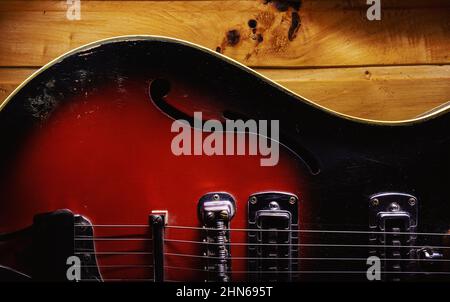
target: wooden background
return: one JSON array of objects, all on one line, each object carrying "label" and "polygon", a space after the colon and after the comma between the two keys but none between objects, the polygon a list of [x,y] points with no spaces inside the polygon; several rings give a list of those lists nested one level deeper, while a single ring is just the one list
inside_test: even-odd
[{"label": "wooden background", "polygon": [[81,20],[70,21],[66,17],[67,1],[30,1],[0,0],[0,102],[4,99],[17,85],[38,68],[59,55],[78,46],[100,39],[119,35],[138,34],[166,35],[190,41],[220,52],[253,68],[297,93],[334,110],[360,117],[385,120],[392,120],[410,118],[450,100],[450,0],[382,0],[382,21],[368,21],[366,17],[367,0],[308,0],[287,2],[271,0],[226,0],[204,1],[190,0],[168,1],[95,1],[81,0]]}]

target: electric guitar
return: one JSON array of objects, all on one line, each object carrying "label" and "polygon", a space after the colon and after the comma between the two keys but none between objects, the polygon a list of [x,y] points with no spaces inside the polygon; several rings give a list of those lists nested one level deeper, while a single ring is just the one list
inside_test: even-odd
[{"label": "electric guitar", "polygon": [[450,106],[445,106],[418,118],[400,122],[383,122],[359,119],[333,112],[298,96],[240,64],[219,54],[186,42],[162,37],[130,36],[104,40],[76,49],[46,65],[17,88],[1,106],[0,117],[0,280],[141,281],[264,281],[379,280],[393,281],[426,280],[450,280]]}]

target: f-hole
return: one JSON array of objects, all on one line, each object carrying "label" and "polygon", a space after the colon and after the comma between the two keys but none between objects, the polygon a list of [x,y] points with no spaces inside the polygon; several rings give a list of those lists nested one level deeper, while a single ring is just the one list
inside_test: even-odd
[{"label": "f-hole", "polygon": [[165,79],[155,79],[150,82],[149,89],[149,95],[151,99],[151,100],[155,101],[156,99],[160,99],[166,97],[170,91],[171,90],[171,86],[169,81]]},{"label": "f-hole", "polygon": [[[164,98],[168,95],[171,89],[170,81],[160,78],[151,81],[149,87],[149,95],[150,99],[157,108],[173,119],[178,120],[184,120],[189,121],[190,125],[194,125],[194,118],[191,116],[183,112],[166,102]],[[302,146],[290,140],[281,132],[280,135],[280,139],[286,147],[290,146],[289,148],[297,157],[303,161],[313,175],[320,173],[320,166],[318,161],[312,153]],[[249,118],[242,114],[229,110],[225,110],[222,114],[223,118],[232,120],[241,119],[245,121],[249,119]]]},{"label": "f-hole", "polygon": [[173,106],[168,103],[165,99],[168,95],[171,90],[171,85],[170,81],[165,79],[157,78],[150,82],[148,91],[151,102],[160,110],[171,118],[175,120],[187,120],[193,126],[193,118],[187,114],[179,110]]}]

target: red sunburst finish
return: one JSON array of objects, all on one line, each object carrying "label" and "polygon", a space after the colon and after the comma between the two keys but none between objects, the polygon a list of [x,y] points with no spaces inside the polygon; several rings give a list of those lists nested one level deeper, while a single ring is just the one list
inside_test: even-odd
[{"label": "red sunburst finish", "polygon": [[[28,137],[19,154],[10,178],[0,186],[3,194],[10,202],[0,204],[0,232],[14,231],[30,224],[34,214],[67,208],[86,217],[95,225],[107,224],[121,225],[134,224],[145,225],[152,210],[167,210],[169,214],[169,226],[201,226],[197,213],[197,203],[200,197],[208,192],[221,191],[233,194],[237,204],[237,213],[231,223],[231,228],[247,228],[247,198],[253,193],[265,191],[283,191],[295,194],[302,199],[306,193],[301,172],[304,168],[301,162],[285,148],[281,147],[279,164],[273,167],[260,167],[260,156],[174,156],[170,148],[174,134],[170,130],[173,120],[159,110],[151,101],[148,94],[148,80],[130,79],[123,83],[124,91],[118,96],[115,90],[104,87],[88,98],[73,99],[64,106],[58,108],[47,122]],[[125,252],[136,251],[151,252],[151,241],[96,241],[97,259],[103,279],[152,279],[152,268],[139,265],[152,265],[152,255],[104,255],[100,253],[121,251]],[[177,256],[166,256],[166,279],[171,280],[204,280],[204,274],[194,269],[203,269],[203,259]],[[148,228],[94,227],[95,236],[99,238],[105,236],[151,238]],[[166,253],[201,255],[201,247],[197,244],[166,242]],[[168,228],[165,238],[198,241],[202,240],[199,230],[184,230]],[[171,95],[174,99],[184,99],[192,94],[174,84]],[[247,242],[246,232],[231,232],[232,242]],[[246,271],[245,260],[232,260],[232,271]],[[246,257],[246,246],[232,246],[232,256]],[[194,104],[208,103],[207,97],[196,92]],[[233,280],[243,280],[246,274],[237,272],[233,274]],[[123,265],[132,267],[107,268],[114,265]]]}]

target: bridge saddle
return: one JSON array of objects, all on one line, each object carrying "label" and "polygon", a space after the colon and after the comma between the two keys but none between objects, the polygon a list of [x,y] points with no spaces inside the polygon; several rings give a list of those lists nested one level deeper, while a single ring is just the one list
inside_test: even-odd
[{"label": "bridge saddle", "polygon": [[203,255],[206,259],[205,269],[208,273],[208,277],[207,281],[216,281],[227,282],[231,280],[231,261],[230,238],[230,222],[234,215],[236,210],[235,200],[230,194],[221,192],[209,193],[200,198],[198,205],[198,214],[204,228],[203,234],[204,250]]}]

